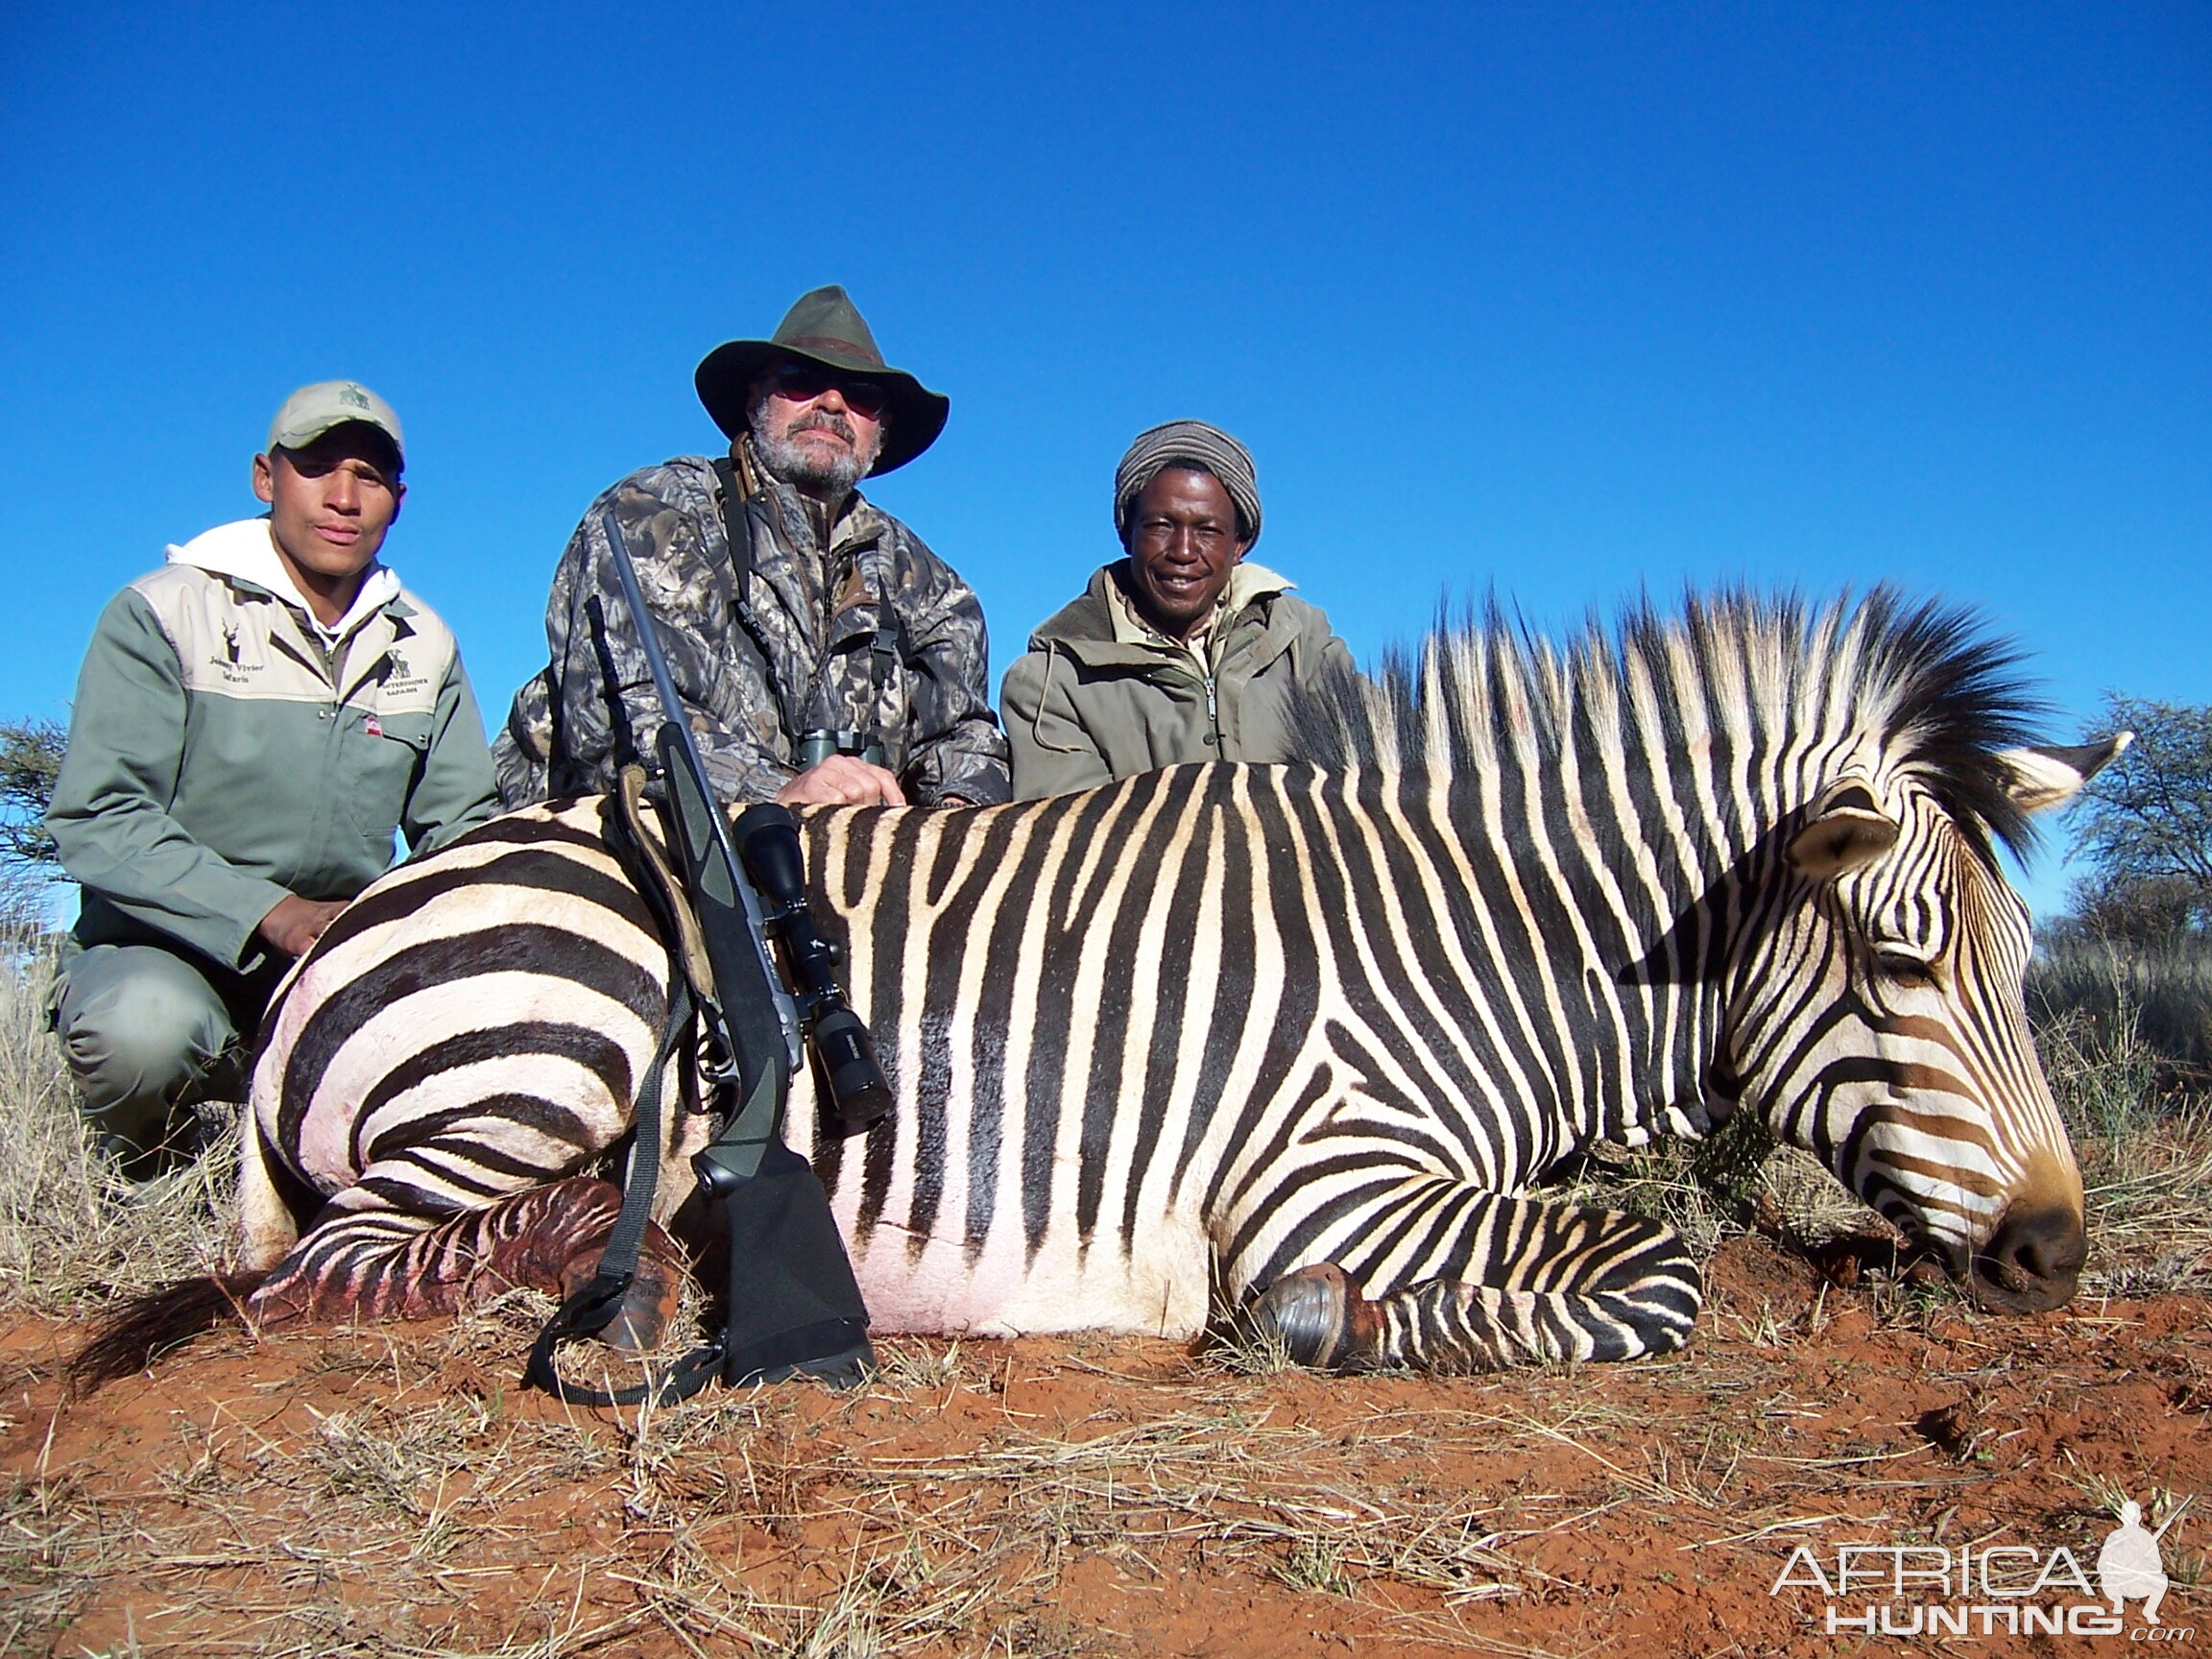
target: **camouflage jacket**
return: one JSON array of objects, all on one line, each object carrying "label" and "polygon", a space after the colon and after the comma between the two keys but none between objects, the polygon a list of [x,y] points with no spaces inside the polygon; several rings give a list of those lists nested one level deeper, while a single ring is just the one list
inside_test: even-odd
[{"label": "camouflage jacket", "polygon": [[902,523],[853,493],[828,527],[828,557],[822,555],[824,510],[759,469],[743,445],[734,459],[735,513],[751,541],[751,573],[738,592],[713,463],[682,456],[625,477],[594,502],[562,554],[545,614],[551,663],[517,693],[506,728],[493,746],[502,797],[509,807],[553,796],[607,791],[631,748],[649,756],[663,717],[613,569],[599,518],[612,503],[715,788],[731,803],[766,800],[795,775],[798,737],[808,731],[856,731],[877,740],[911,802],[997,804],[1010,798],[1008,748],[988,702],[988,648],[983,616],[974,593]]}]

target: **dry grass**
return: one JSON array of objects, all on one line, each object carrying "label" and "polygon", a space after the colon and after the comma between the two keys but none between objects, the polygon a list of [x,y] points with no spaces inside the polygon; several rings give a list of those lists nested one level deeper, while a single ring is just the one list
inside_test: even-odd
[{"label": "dry grass", "polygon": [[65,1624],[98,1586],[105,1564],[125,1541],[125,1530],[106,1524],[98,1509],[67,1477],[38,1480],[13,1479],[0,1489],[0,1653],[30,1651],[32,1635]]},{"label": "dry grass", "polygon": [[[298,1343],[281,1388],[239,1385],[175,1412],[154,1491],[92,1501],[71,1475],[20,1484],[0,1508],[0,1651],[45,1652],[50,1635],[74,1626],[96,1640],[69,1651],[567,1659],[591,1653],[723,1653],[821,1659],[990,1654],[1094,1659],[1149,1649],[1129,1626],[1068,1612],[1069,1586],[1108,1575],[1128,1602],[1182,1581],[1273,1586],[1318,1620],[1473,1651],[1548,1651],[1492,1638],[1499,1618],[1602,1606],[1623,1557],[1593,1554],[1594,1540],[1623,1530],[1635,1539],[1631,1581],[1698,1596],[1767,1581],[1788,1542],[1851,1517],[1914,1538],[1943,1531],[1965,1504],[2043,1532],[2068,1521],[2080,1532],[2129,1493],[2144,1465],[2088,1461],[2047,1476],[2041,1499],[1992,1498],[1989,1455],[1938,1455],[1911,1423],[1917,1404],[1839,1402],[1818,1345],[1744,1369],[1740,1349],[1591,1376],[1561,1370],[1447,1386],[1369,1381],[1353,1397],[1309,1379],[1249,1376],[1171,1358],[1132,1375],[1069,1356],[1022,1375],[1000,1345],[886,1341],[884,1379],[851,1397],[788,1387],[620,1413],[554,1413],[462,1377],[471,1360],[510,1368],[533,1309],[516,1304],[432,1333],[365,1329]],[[2002,1456],[2014,1425],[2112,1381],[2093,1335],[2028,1368],[2027,1391],[1990,1420],[1988,1444]],[[1937,1397],[1994,1384],[1955,1320],[1949,1363],[1889,1362]],[[1049,1381],[1068,1415],[1040,1421],[1030,1388]],[[2149,1489],[2131,1491],[2162,1519],[2180,1500]]]},{"label": "dry grass", "polygon": [[2112,1295],[2138,1296],[2178,1289],[2212,1290],[2212,1096],[2173,1086],[2168,1065],[2140,1039],[2133,1024],[2123,1021],[2117,1037],[2087,1020],[2068,1018],[2047,1027],[2040,1036],[2044,1056],[2077,1148],[2091,1210],[2090,1287]]},{"label": "dry grass", "polygon": [[[700,1650],[837,1659],[934,1652],[1077,1655],[1115,1648],[1056,1616],[1056,1587],[1079,1561],[1105,1561],[1142,1581],[1192,1555],[1305,1591],[1370,1604],[1379,1586],[1419,1587],[1458,1607],[1572,1587],[1505,1551],[1574,1512],[1562,1497],[1501,1503],[1414,1478],[1440,1435],[1586,1436],[1602,1414],[1568,1405],[1551,1421],[1458,1410],[1379,1416],[1353,1438],[1280,1422],[1265,1381],[1194,1367],[1181,1384],[1141,1380],[1162,1414],[1132,1423],[1116,1407],[1053,1431],[1029,1430],[998,1410],[1009,1383],[1000,1362],[921,1343],[887,1343],[886,1381],[847,1399],[789,1388],[569,1420],[510,1416],[494,1399],[439,1389],[442,1360],[513,1334],[477,1316],[432,1344],[386,1331],[331,1339],[311,1395],[377,1378],[352,1407],[219,1410],[204,1429],[184,1414],[161,1461],[158,1498],[103,1517],[60,1479],[16,1492],[0,1573],[16,1640],[63,1626],[117,1573],[155,1590],[147,1623],[175,1636],[189,1586],[218,1578],[241,1618],[221,1637],[193,1636],[196,1652],[576,1655],[652,1630]],[[460,1607],[485,1575],[512,1575],[520,1539],[535,1533],[525,1627],[490,1632]],[[998,1423],[950,1455],[916,1455],[901,1446],[900,1426],[943,1412],[953,1399],[983,1407]],[[345,1628],[344,1609],[373,1599],[387,1610],[376,1639]],[[1597,1479],[1642,1494],[1657,1488],[1597,1458]],[[556,1514],[533,1509],[534,1497],[567,1492]]]},{"label": "dry grass", "polygon": [[209,1269],[221,1247],[237,1153],[233,1125],[200,1161],[137,1190],[118,1178],[94,1149],[73,1102],[72,1087],[56,1040],[47,1027],[47,993],[55,964],[52,944],[0,937],[0,1142],[8,1150],[0,1162],[0,1309],[57,1314],[80,1311],[116,1295]]},{"label": "dry grass", "polygon": [[[1017,1653],[1080,1650],[1073,1638],[1039,1647],[1048,1586],[1071,1552],[1103,1549],[1133,1557],[1132,1532],[1194,1536],[1259,1552],[1280,1541],[1286,1562],[1310,1558],[1327,1542],[1297,1521],[1310,1498],[1282,1476],[1315,1437],[1271,1430],[1236,1411],[1202,1413],[1081,1441],[1022,1436],[953,1458],[880,1458],[822,1444],[784,1391],[571,1422],[510,1421],[480,1397],[430,1398],[421,1352],[364,1334],[356,1363],[398,1387],[342,1412],[307,1407],[309,1426],[289,1431],[234,1417],[204,1434],[186,1428],[163,1462],[167,1524],[105,1525],[63,1479],[18,1488],[6,1508],[0,1584],[13,1609],[0,1650],[72,1618],[96,1584],[127,1559],[135,1575],[183,1583],[216,1566],[202,1541],[210,1528],[235,1538],[221,1570],[269,1600],[227,1647],[237,1652],[349,1652],[359,1650],[330,1624],[335,1608],[369,1589],[422,1615],[487,1572],[531,1494],[582,1486],[586,1502],[558,1520],[565,1560],[531,1600],[533,1627],[451,1647],[450,1637],[383,1651],[570,1655],[654,1625],[711,1649],[842,1659],[906,1653],[961,1635]],[[764,1586],[733,1542],[739,1518],[773,1540],[820,1524],[826,1514],[852,1523],[848,1549],[782,1589]],[[926,1394],[994,1392],[990,1372],[912,1345],[905,1352],[927,1359]],[[916,1387],[880,1384],[837,1408],[841,1446],[868,1404],[909,1411],[926,1401]],[[621,1585],[637,1604],[617,1619],[595,1616],[585,1600]],[[265,1518],[251,1539],[230,1521],[248,1512]]]},{"label": "dry grass", "polygon": [[2071,1024],[2085,1032],[2095,1047],[2124,1045],[2153,1051],[2160,1065],[2203,1075],[2212,1063],[2212,952],[2201,936],[2185,932],[2158,941],[2107,940],[2077,933],[2040,937],[2026,986],[2030,1010],[2040,1029]]}]

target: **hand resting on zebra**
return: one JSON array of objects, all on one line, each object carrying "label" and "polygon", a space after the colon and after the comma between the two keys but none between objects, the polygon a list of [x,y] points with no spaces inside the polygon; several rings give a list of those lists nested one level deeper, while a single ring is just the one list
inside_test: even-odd
[{"label": "hand resting on zebra", "polygon": [[[1183,766],[1065,797],[976,809],[819,808],[804,824],[816,906],[848,929],[850,985],[898,1093],[898,1110],[863,1137],[827,1135],[803,1081],[788,1132],[828,1186],[878,1332],[1007,1334],[1098,1329],[1189,1338],[1232,1314],[1258,1324],[1304,1364],[1463,1372],[1549,1359],[1623,1358],[1680,1348],[1701,1304],[1700,1271],[1678,1235],[1653,1219],[1524,1195],[1550,1166],[1589,1143],[1698,1134],[1742,1110],[1820,1161],[1993,1310],[2046,1310],[2070,1299],[2085,1251],[2081,1183],[2023,1017],[2030,919],[1996,862],[2127,741],[2032,749],[2012,655],[1960,613],[1881,591],[1818,607],[1723,593],[1553,647],[1489,621],[1448,631],[1301,710],[1301,763]],[[381,880],[337,920],[276,999],[254,1079],[231,1298],[255,1323],[427,1315],[517,1282],[556,1288],[586,1274],[615,1211],[609,1168],[665,1011],[668,955],[587,797],[514,812]],[[142,1306],[85,1352],[79,1376],[94,1382],[233,1305],[205,1284]],[[653,1249],[671,1275],[683,1252],[661,1234]]]}]

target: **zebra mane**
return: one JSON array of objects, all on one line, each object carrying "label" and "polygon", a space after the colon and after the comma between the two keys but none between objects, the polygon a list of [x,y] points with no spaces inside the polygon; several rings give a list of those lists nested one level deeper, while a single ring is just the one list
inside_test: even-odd
[{"label": "zebra mane", "polygon": [[2019,855],[2033,847],[2034,830],[2008,791],[1999,751],[2030,742],[2030,725],[2048,712],[2017,675],[2021,653],[1971,610],[1934,601],[1913,604],[1887,584],[1815,606],[1794,594],[1764,595],[1739,589],[1686,593],[1677,612],[1662,613],[1647,597],[1609,627],[1595,615],[1565,644],[1539,636],[1492,598],[1455,620],[1445,613],[1416,649],[1391,648],[1371,679],[1349,673],[1313,685],[1291,711],[1291,741],[1298,757],[1334,770],[1355,765],[1399,775],[1452,775],[1517,755],[1533,771],[1636,744],[1684,755],[1708,746],[1736,755],[1813,742],[1916,775],[1961,826],[1980,826]]}]

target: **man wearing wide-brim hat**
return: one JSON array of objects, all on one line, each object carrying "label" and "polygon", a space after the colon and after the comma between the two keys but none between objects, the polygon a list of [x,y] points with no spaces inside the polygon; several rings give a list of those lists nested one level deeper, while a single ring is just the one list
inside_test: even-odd
[{"label": "man wearing wide-brim hat", "polygon": [[560,559],[545,617],[551,663],[519,690],[493,753],[506,804],[609,789],[629,754],[651,755],[663,716],[606,546],[602,512],[613,506],[714,786],[728,803],[991,805],[1010,798],[1007,745],[988,704],[988,649],[981,609],[970,588],[905,525],[867,501],[854,486],[919,457],[943,430],[949,400],[885,362],[865,321],[840,286],[802,296],[769,340],[733,340],[707,355],[694,375],[701,401],[731,443],[726,458],[680,457],[626,476],[592,503]]}]

